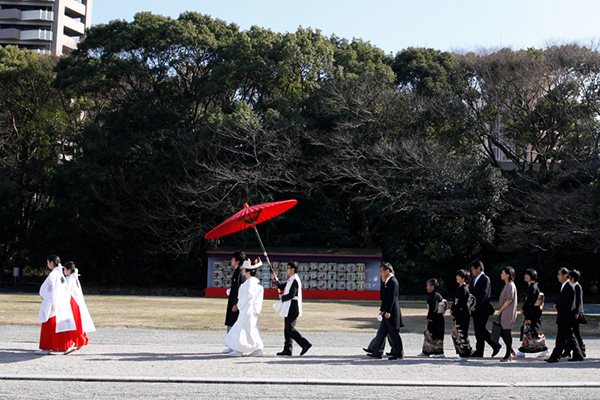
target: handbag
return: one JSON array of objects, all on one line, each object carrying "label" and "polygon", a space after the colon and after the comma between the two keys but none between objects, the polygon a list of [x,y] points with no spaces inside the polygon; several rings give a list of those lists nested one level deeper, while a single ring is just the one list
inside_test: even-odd
[{"label": "handbag", "polygon": [[499,343],[502,328],[500,320],[500,314],[497,319],[493,322],[492,327],[491,336],[491,340],[495,343]]}]

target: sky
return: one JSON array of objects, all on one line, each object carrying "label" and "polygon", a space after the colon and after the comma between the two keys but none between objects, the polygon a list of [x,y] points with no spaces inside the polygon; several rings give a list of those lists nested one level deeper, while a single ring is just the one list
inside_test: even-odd
[{"label": "sky", "polygon": [[261,0],[93,0],[92,11],[92,24],[101,24],[117,19],[131,21],[137,12],[149,11],[155,14],[176,18],[185,11],[194,11],[237,25],[244,31],[255,25],[278,32],[294,32],[300,27],[318,29],[326,36],[335,35],[349,40],[359,38],[389,53],[395,54],[408,47],[425,47],[445,51],[461,52],[508,47],[516,50],[531,47],[542,48],[549,44],[577,43],[588,44],[600,39],[600,0],[368,0],[305,0],[301,1]]}]

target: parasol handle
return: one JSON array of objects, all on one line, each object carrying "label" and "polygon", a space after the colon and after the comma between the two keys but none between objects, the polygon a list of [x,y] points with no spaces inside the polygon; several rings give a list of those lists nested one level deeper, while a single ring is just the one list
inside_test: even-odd
[{"label": "parasol handle", "polygon": [[[260,236],[256,227],[256,225],[253,225],[255,232],[264,255],[271,272],[274,276],[274,271],[271,263],[267,253]],[[279,294],[281,291],[277,289]],[[276,279],[277,283],[278,282],[280,281]]]}]

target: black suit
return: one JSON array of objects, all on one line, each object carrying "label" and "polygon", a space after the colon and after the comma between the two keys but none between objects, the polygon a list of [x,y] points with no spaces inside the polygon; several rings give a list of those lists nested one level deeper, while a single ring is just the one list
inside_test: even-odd
[{"label": "black suit", "polygon": [[[377,342],[374,344],[373,349],[378,349],[380,356],[385,346],[385,339],[387,335],[392,343],[392,356],[401,357],[404,355],[402,341],[399,334],[400,327],[403,326],[399,303],[399,283],[392,274],[384,285],[381,295],[382,300],[380,309],[383,313],[383,318],[378,333]],[[390,318],[385,318],[386,313],[390,313]]]},{"label": "black suit", "polygon": [[586,352],[585,344],[583,341],[580,330],[580,324],[586,324],[587,322],[585,318],[583,307],[583,292],[580,284],[577,281],[574,285],[575,291],[576,306],[577,314],[580,316],[576,320],[573,326],[574,335],[581,349],[582,353],[585,358]]},{"label": "black suit", "polygon": [[[282,296],[280,301],[284,302],[291,301],[288,313],[284,320],[284,338],[285,342],[283,351],[291,353],[292,351],[292,340],[296,341],[303,349],[310,344],[307,339],[305,339],[295,327],[296,321],[299,315],[298,299],[293,299],[298,296],[299,287],[297,279],[294,279],[290,287],[289,293]],[[279,283],[278,287],[281,291],[285,289],[287,282]],[[293,279],[292,277],[287,279]]]},{"label": "black suit", "polygon": [[474,356],[483,357],[484,353],[485,343],[487,342],[494,350],[499,344],[492,341],[490,332],[487,330],[486,325],[490,316],[495,312],[490,302],[491,290],[491,282],[488,276],[482,272],[474,285],[476,277],[471,282],[469,292],[476,297],[476,301],[475,310],[471,314],[473,318],[474,329],[476,340],[476,351]]},{"label": "black suit", "polygon": [[583,359],[583,355],[580,347],[574,335],[573,328],[576,321],[575,315],[577,312],[575,288],[568,280],[562,288],[555,303],[557,314],[557,322],[558,328],[555,347],[550,357],[551,359],[558,360],[566,346],[572,349],[572,356],[576,359]]}]

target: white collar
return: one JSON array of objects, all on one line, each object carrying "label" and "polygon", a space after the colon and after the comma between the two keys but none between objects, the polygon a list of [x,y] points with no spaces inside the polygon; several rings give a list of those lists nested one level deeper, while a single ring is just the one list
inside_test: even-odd
[{"label": "white collar", "polygon": [[386,280],[385,283],[386,285],[387,283],[391,278],[393,276],[391,273]]},{"label": "white collar", "polygon": [[564,288],[564,287],[567,283],[568,282],[570,281],[568,280],[564,282],[561,287],[561,292]]}]

